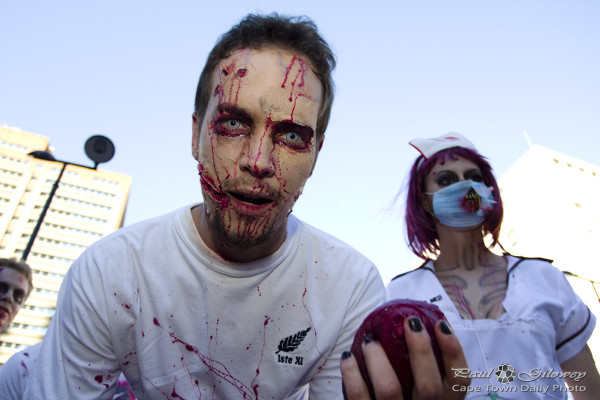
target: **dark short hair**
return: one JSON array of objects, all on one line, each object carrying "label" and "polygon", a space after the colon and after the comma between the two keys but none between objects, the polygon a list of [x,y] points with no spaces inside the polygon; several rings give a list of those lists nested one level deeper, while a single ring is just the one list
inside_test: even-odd
[{"label": "dark short hair", "polygon": [[434,217],[424,209],[423,204],[426,177],[434,166],[438,163],[443,164],[447,159],[455,160],[459,157],[469,160],[476,164],[481,171],[484,183],[493,189],[492,193],[496,203],[491,211],[486,217],[482,225],[484,235],[490,234],[492,238],[492,247],[498,243],[500,230],[503,217],[503,207],[499,189],[491,167],[485,158],[475,151],[460,147],[455,147],[438,152],[426,160],[420,155],[412,166],[409,179],[405,218],[407,242],[412,251],[418,256],[425,259],[429,258],[431,254],[436,254],[439,250],[438,234],[435,225]]},{"label": "dark short hair", "polygon": [[20,274],[27,279],[28,285],[28,289],[26,295],[26,299],[31,292],[33,288],[32,277],[32,271],[30,267],[27,263],[23,261],[19,261],[15,258],[0,258],[0,268],[4,267],[12,269],[16,271]]},{"label": "dark short hair", "polygon": [[315,23],[307,16],[289,17],[279,16],[276,12],[268,15],[249,14],[236,25],[220,37],[208,56],[207,60],[198,82],[195,101],[195,115],[202,122],[210,98],[213,73],[220,62],[228,57],[235,51],[245,48],[258,49],[271,45],[291,50],[300,53],[309,59],[313,71],[319,79],[323,88],[323,94],[317,121],[316,134],[317,141],[322,138],[328,124],[334,96],[334,87],[332,72],[336,64],[335,56],[328,44],[319,33]]}]

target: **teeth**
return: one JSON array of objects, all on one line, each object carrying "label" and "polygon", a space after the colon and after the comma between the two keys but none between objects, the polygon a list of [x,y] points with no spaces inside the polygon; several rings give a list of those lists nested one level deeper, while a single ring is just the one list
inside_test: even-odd
[{"label": "teeth", "polygon": [[464,200],[464,204],[466,207],[468,211],[475,212],[479,210],[481,203],[481,198],[477,192],[472,188],[471,188],[467,194],[465,196]]}]

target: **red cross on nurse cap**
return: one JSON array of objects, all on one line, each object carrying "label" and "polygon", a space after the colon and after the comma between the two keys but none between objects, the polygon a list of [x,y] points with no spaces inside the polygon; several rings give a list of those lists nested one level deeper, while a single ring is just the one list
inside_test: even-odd
[{"label": "red cross on nurse cap", "polygon": [[477,151],[472,142],[460,134],[453,132],[434,138],[424,138],[414,139],[409,142],[409,144],[420,152],[424,159],[428,159],[433,155],[440,151],[455,147],[460,147],[467,148],[474,151]]}]

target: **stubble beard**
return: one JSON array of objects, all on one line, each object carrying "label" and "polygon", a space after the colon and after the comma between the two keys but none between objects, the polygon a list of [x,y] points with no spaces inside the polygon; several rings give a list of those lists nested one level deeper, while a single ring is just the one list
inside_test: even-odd
[{"label": "stubble beard", "polygon": [[226,243],[230,246],[245,249],[261,244],[272,238],[277,230],[287,219],[281,215],[272,216],[271,212],[260,216],[252,216],[240,215],[229,209],[225,208],[214,207],[211,211],[206,210],[208,223],[214,235],[224,243]]}]

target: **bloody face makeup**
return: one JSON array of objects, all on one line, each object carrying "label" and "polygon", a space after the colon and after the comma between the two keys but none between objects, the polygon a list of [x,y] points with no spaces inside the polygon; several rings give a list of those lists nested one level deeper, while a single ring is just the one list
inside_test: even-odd
[{"label": "bloody face makeup", "polygon": [[0,267],[0,331],[4,330],[10,323],[18,312],[25,300],[29,285],[25,277],[12,268]]},{"label": "bloody face makeup", "polygon": [[247,247],[266,241],[281,241],[285,235],[285,222],[313,169],[318,153],[315,132],[322,93],[321,83],[301,56],[282,49],[269,47],[259,50],[245,49],[234,52],[214,71],[212,94],[203,121],[194,118],[193,152],[196,159],[205,202],[204,206],[210,232],[206,232],[236,246]]}]

